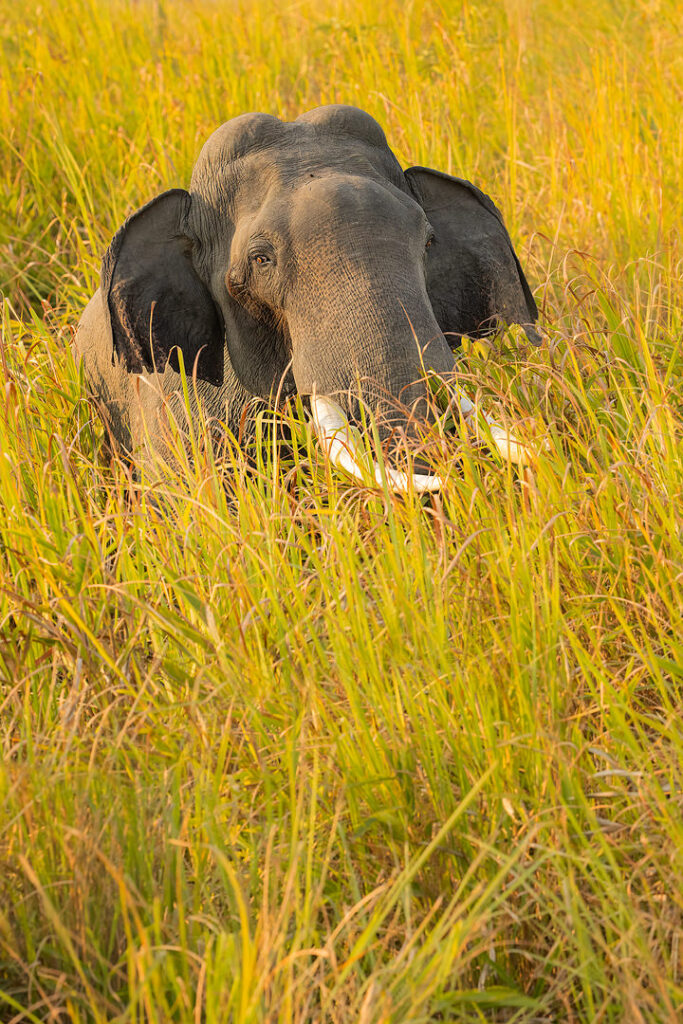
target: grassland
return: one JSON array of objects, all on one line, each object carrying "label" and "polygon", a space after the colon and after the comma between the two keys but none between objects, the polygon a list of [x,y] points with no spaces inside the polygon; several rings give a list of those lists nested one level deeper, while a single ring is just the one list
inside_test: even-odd
[{"label": "grassland", "polygon": [[[682,25],[675,0],[507,1],[252,3],[0,0],[0,280],[3,287],[0,436],[0,1019],[18,1022],[425,1022],[430,1021],[673,1022],[683,1006],[683,730],[683,532]],[[354,102],[378,117],[403,165],[422,163],[475,179],[502,207],[542,311],[548,344],[532,355],[509,339],[464,347],[463,378],[503,415],[544,424],[551,446],[528,490],[497,457],[467,450],[445,493],[430,504],[361,489],[328,470],[303,426],[295,460],[267,454],[252,473],[236,452],[229,472],[206,456],[184,472],[136,489],[124,464],[110,458],[69,353],[70,334],[98,278],[100,256],[124,215],[167,186],[185,185],[201,142],[218,123],[248,109],[288,116],[333,101]]]}]

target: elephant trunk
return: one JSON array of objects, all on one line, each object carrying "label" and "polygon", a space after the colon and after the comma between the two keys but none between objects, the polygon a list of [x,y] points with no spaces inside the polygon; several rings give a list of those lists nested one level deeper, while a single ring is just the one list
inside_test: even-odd
[{"label": "elephant trunk", "polygon": [[[429,423],[432,414],[425,374],[429,370],[452,376],[454,366],[452,353],[433,315],[422,281],[405,282],[397,296],[396,275],[384,277],[370,285],[368,273],[361,274],[355,269],[351,287],[347,284],[342,302],[334,303],[301,317],[289,316],[288,323],[292,346],[292,369],[298,392],[303,395],[325,396],[332,399],[355,421],[362,419],[362,406],[375,417],[383,442],[397,432],[412,436],[417,434],[419,424]],[[317,288],[313,294],[326,294]]]}]

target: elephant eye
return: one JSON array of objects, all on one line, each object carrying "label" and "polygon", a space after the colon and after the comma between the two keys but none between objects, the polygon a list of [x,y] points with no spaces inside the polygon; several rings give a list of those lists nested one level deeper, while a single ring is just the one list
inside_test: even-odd
[{"label": "elephant eye", "polygon": [[435,240],[435,236],[432,232],[428,237],[426,242],[425,244],[425,248],[428,249],[430,248]]},{"label": "elephant eye", "polygon": [[266,265],[272,262],[270,258],[266,254],[260,253],[256,253],[251,256],[252,262],[260,266]]}]

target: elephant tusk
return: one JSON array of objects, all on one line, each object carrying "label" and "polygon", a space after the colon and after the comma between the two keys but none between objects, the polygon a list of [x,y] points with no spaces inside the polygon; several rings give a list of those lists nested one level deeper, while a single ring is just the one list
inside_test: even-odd
[{"label": "elephant tusk", "polygon": [[436,475],[407,474],[385,465],[383,470],[375,461],[367,467],[367,458],[359,451],[359,445],[353,435],[353,430],[339,405],[327,397],[314,395],[309,399],[315,429],[319,439],[333,464],[361,482],[366,484],[370,480],[382,487],[385,479],[389,489],[397,493],[407,493],[411,490],[417,493],[436,492],[443,488],[443,479]]},{"label": "elephant tusk", "polygon": [[487,437],[481,429],[478,421],[480,416],[485,422],[492,440],[502,457],[517,465],[528,466],[532,464],[534,455],[533,450],[518,440],[512,431],[499,425],[487,414],[478,410],[477,406],[468,398],[458,385],[457,392],[461,414],[466,425],[474,435],[477,440],[487,441]]}]

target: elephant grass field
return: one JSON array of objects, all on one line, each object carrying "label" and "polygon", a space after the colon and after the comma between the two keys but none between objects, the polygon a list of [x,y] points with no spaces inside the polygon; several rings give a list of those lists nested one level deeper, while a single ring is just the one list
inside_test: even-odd
[{"label": "elephant grass field", "polygon": [[[0,443],[0,1020],[17,1022],[333,1022],[674,1022],[683,1008],[683,371],[683,133],[683,25],[677,0],[413,0],[107,0],[0,0],[0,284],[2,288]],[[448,479],[438,496],[398,495],[351,481],[327,463],[300,405],[261,416],[261,443],[248,459],[236,445],[216,455],[196,427],[191,460],[179,443],[176,463],[148,479],[111,452],[70,350],[74,329],[98,282],[101,256],[124,216],[167,187],[185,187],[202,143],[219,124],[247,110],[290,118],[327,102],[355,104],[379,120],[402,166],[422,164],[473,180],[500,206],[539,307],[544,345],[532,350],[515,328],[487,341],[463,340],[459,380],[499,418],[546,440],[529,474],[456,434],[438,447],[434,469]]]}]

